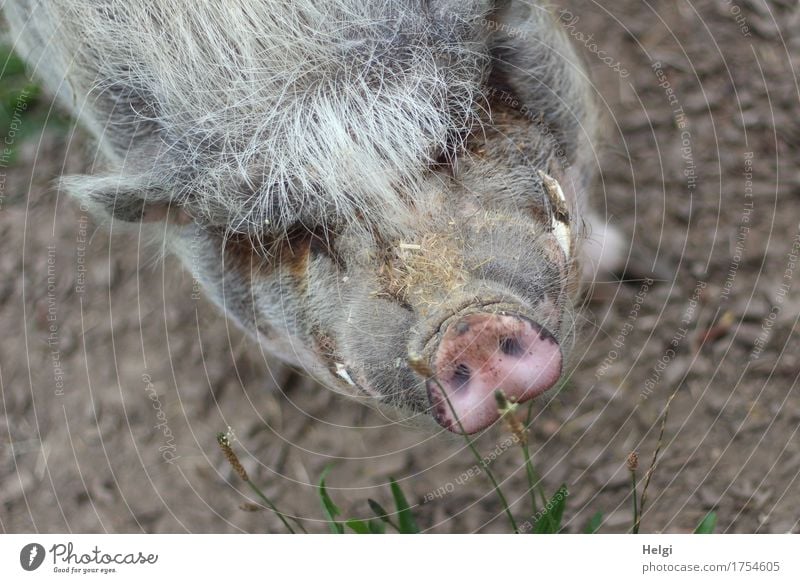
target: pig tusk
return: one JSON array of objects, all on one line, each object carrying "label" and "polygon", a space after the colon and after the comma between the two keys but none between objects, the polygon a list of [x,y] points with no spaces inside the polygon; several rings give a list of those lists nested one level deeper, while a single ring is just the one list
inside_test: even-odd
[{"label": "pig tusk", "polygon": [[555,179],[540,170],[539,175],[541,179],[551,207],[551,228],[554,235],[566,258],[569,260],[571,256],[571,229],[569,219],[569,213],[566,198],[560,185]]},{"label": "pig tusk", "polygon": [[351,386],[355,386],[355,383],[350,376],[347,370],[346,366],[341,363],[335,363],[336,370],[336,374],[340,377]]}]

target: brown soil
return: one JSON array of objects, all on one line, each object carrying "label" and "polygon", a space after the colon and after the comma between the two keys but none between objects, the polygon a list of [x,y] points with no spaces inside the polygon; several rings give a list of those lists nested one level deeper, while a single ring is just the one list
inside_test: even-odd
[{"label": "brown soil", "polygon": [[[570,492],[565,529],[576,533],[596,511],[604,512],[603,532],[625,532],[632,518],[626,455],[636,449],[644,473],[658,441],[661,415],[670,394],[676,390],[647,500],[643,531],[689,532],[708,510],[715,509],[723,532],[797,532],[800,504],[800,397],[797,386],[800,369],[800,265],[789,256],[800,244],[800,81],[800,8],[795,0],[662,2],[570,0],[572,34],[581,42],[608,122],[600,162],[604,176],[596,192],[597,205],[632,236],[632,249],[656,256],[674,275],[642,293],[641,283],[600,285],[589,310],[574,374],[561,394],[539,403],[533,431],[534,455],[549,492],[565,482]],[[335,464],[328,481],[332,495],[348,516],[367,516],[369,496],[389,506],[388,477],[397,477],[415,504],[436,490],[449,492],[415,508],[422,527],[437,532],[508,531],[484,476],[463,477],[474,464],[461,442],[402,427],[301,378],[267,358],[204,301],[191,301],[192,281],[171,259],[161,263],[132,236],[111,236],[91,224],[72,201],[57,198],[48,183],[61,172],[85,168],[80,142],[46,130],[41,141],[28,140],[7,175],[0,212],[0,380],[3,389],[0,428],[0,530],[7,532],[281,532],[275,515],[241,507],[252,495],[231,471],[214,438],[230,426],[239,440],[234,445],[251,477],[286,511],[302,518],[309,531],[326,531],[314,486],[326,465]],[[525,513],[524,472],[516,450],[503,453],[493,463],[521,517]],[[501,427],[484,434],[478,446],[487,453],[508,437]],[[84,260],[79,254],[83,229],[90,240]],[[86,265],[84,290],[76,293],[81,266]],[[752,192],[745,176],[752,161]]]}]

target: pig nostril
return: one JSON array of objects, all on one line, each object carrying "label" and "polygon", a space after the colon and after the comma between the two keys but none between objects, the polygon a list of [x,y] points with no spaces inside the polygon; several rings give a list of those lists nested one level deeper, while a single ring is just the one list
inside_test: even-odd
[{"label": "pig nostril", "polygon": [[466,364],[460,363],[455,367],[452,379],[456,384],[458,388],[462,388],[464,386],[469,383],[471,376],[471,370]]},{"label": "pig nostril", "polygon": [[500,339],[499,346],[501,351],[505,354],[509,356],[519,356],[523,352],[523,348],[519,341],[516,337],[504,337]]}]

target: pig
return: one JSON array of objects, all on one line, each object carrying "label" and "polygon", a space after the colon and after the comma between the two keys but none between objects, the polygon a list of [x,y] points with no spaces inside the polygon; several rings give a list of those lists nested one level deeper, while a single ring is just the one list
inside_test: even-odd
[{"label": "pig", "polygon": [[155,234],[164,248],[181,260],[214,304],[278,358],[303,369],[330,389],[397,412],[399,418],[434,419],[444,429],[469,435],[497,421],[496,389],[520,404],[555,387],[566,371],[578,331],[578,307],[585,282],[618,266],[625,253],[622,235],[590,212],[586,200],[595,176],[598,115],[585,69],[551,12],[540,3],[481,0],[228,0],[219,3],[184,0],[6,0],[3,6],[13,44],[48,92],[81,123],[92,140],[92,174],[62,177],[58,186],[90,208],[99,221]]}]

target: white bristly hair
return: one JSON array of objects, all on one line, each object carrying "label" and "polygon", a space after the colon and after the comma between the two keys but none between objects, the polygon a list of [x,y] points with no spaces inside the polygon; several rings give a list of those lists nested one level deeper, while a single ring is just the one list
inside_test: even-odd
[{"label": "white bristly hair", "polygon": [[[426,167],[449,152],[475,123],[488,66],[485,20],[491,1],[357,0],[48,0],[45,7],[34,0],[15,0],[7,9],[11,20],[17,19],[18,45],[45,68],[50,57],[63,61],[65,83],[52,89],[92,128],[111,164],[107,175],[74,177],[63,182],[68,189],[97,207],[114,205],[116,212],[131,206],[119,196],[182,205],[197,218],[241,232],[271,228],[284,229],[295,223],[362,220],[367,225],[392,225],[407,212],[408,204],[425,195]],[[38,35],[25,35],[25,19],[36,9],[49,12],[49,29],[37,14]]]}]

